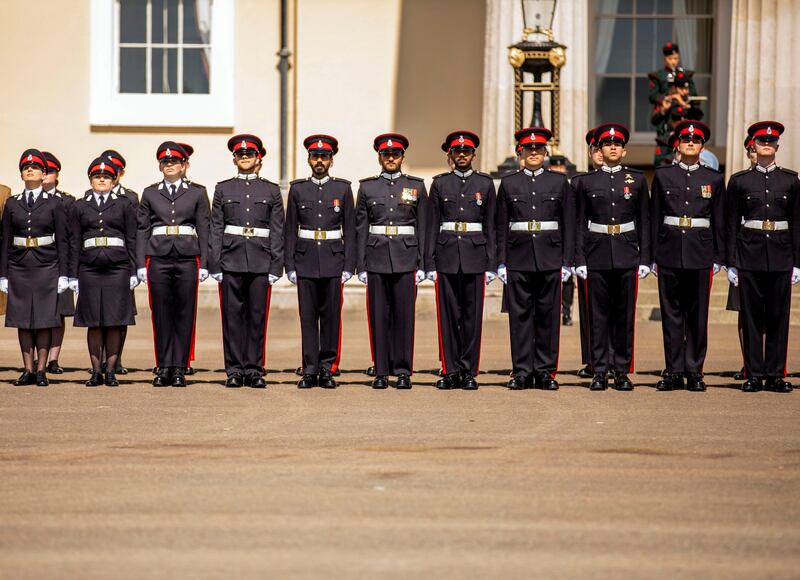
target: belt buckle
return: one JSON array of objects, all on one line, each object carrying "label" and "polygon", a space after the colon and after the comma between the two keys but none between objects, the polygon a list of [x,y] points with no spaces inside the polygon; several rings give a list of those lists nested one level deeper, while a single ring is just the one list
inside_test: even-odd
[{"label": "belt buckle", "polygon": [[385,226],[385,231],[386,235],[391,236],[398,235],[398,226]]},{"label": "belt buckle", "polygon": [[325,241],[327,238],[327,231],[321,230],[315,230],[314,233],[314,240],[317,241]]},{"label": "belt buckle", "polygon": [[771,220],[766,219],[762,221],[762,229],[765,231],[774,231],[775,229],[775,222]]},{"label": "belt buckle", "polygon": [[692,226],[692,217],[683,216],[679,218],[679,227],[686,227],[691,228]]},{"label": "belt buckle", "polygon": [[612,225],[607,225],[607,231],[609,235],[619,235],[621,232],[621,225],[619,224],[610,224]]},{"label": "belt buckle", "polygon": [[529,232],[537,232],[541,230],[541,222],[537,221],[531,221],[527,222],[527,228]]},{"label": "belt buckle", "polygon": [[467,232],[467,223],[465,222],[455,222],[455,232],[464,233],[462,232]]},{"label": "belt buckle", "polygon": [[108,237],[103,236],[105,237],[99,237],[95,238],[95,246],[98,247],[107,247],[108,245]]},{"label": "belt buckle", "polygon": [[26,237],[25,246],[27,248],[35,248],[39,246],[39,242],[38,237]]},{"label": "belt buckle", "polygon": [[180,231],[180,226],[169,225],[167,226],[166,227],[166,234],[169,235],[179,235]]},{"label": "belt buckle", "polygon": [[246,237],[251,237],[255,235],[254,227],[243,227],[242,230],[242,235]]}]

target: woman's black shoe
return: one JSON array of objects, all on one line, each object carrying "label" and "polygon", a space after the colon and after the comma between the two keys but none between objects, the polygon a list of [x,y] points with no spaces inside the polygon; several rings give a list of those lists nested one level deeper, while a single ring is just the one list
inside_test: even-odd
[{"label": "woman's black shoe", "polygon": [[380,376],[376,376],[372,382],[372,389],[384,389],[388,388],[389,384],[387,376],[382,375]]},{"label": "woman's black shoe", "polygon": [[313,387],[317,386],[317,375],[313,375],[307,374],[302,377],[297,383],[297,387],[301,389],[313,388]]},{"label": "woman's black shoe", "polygon": [[395,385],[396,389],[411,389],[412,387],[410,376],[405,374],[400,374],[397,378]]},{"label": "woman's black shoe", "polygon": [[57,360],[54,360],[49,362],[46,369],[48,373],[55,374],[63,374],[63,368],[59,364]]},{"label": "woman's black shoe", "polygon": [[267,384],[263,376],[256,376],[251,378],[249,385],[252,388],[266,388]]},{"label": "woman's black shoe", "polygon": [[239,375],[232,375],[227,378],[225,385],[228,388],[239,388],[243,386],[243,378]]},{"label": "woman's black shoe", "polygon": [[89,379],[85,382],[85,386],[90,387],[95,387],[100,385],[104,383],[103,375],[99,372],[95,372],[93,371]]},{"label": "woman's black shoe", "polygon": [[15,386],[19,386],[32,385],[36,383],[36,375],[32,372],[26,370],[21,374],[19,378],[12,382]]},{"label": "woman's black shoe", "polygon": [[511,390],[524,390],[526,387],[526,382],[524,378],[520,376],[514,376],[508,381],[506,386]]},{"label": "woman's black shoe", "polygon": [[105,385],[111,387],[115,387],[119,386],[119,384],[118,380],[117,380],[114,372],[108,372],[105,376]]},{"label": "woman's black shoe", "polygon": [[49,381],[46,375],[45,371],[40,371],[36,373],[36,385],[42,387],[49,386]]}]

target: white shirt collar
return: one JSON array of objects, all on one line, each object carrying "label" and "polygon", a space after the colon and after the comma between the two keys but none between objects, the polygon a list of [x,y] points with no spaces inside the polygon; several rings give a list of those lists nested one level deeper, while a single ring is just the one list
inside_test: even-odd
[{"label": "white shirt collar", "polygon": [[690,172],[697,170],[700,166],[699,162],[690,166],[682,162],[679,162],[679,167]]},{"label": "white shirt collar", "polygon": [[383,172],[381,173],[381,177],[388,180],[393,181],[398,179],[402,176],[402,172],[398,171],[398,172],[391,174],[393,173]]},{"label": "white shirt collar", "polygon": [[111,195],[109,194],[112,192],[102,193],[92,190],[92,193],[94,198],[95,204],[96,202],[99,206],[100,199],[101,197],[105,197],[107,202],[107,198]]},{"label": "white shirt collar", "polygon": [[46,193],[51,196],[52,196],[56,195],[57,191],[57,189],[58,188],[54,187],[53,188],[43,193]]},{"label": "white shirt collar", "polygon": [[22,201],[27,201],[27,200],[29,193],[33,193],[34,201],[38,200],[38,198],[43,191],[43,187],[41,186],[33,190],[24,189],[24,198],[26,198]]},{"label": "white shirt collar", "polygon": [[170,182],[165,179],[163,181],[163,185],[167,187],[172,186],[176,187],[176,191],[181,187],[182,183],[182,178],[179,178],[178,180],[174,182]]},{"label": "white shirt collar", "polygon": [[453,172],[454,174],[463,179],[469,177],[475,172],[471,169],[467,170],[469,171],[464,172],[454,169]]},{"label": "white shirt collar", "polygon": [[613,167],[610,167],[604,164],[601,168],[603,172],[604,171],[608,173],[615,173],[622,170],[622,165],[617,165]]},{"label": "white shirt collar", "polygon": [[330,176],[326,175],[324,178],[320,179],[316,179],[315,177],[311,177],[311,181],[315,184],[319,186],[323,185],[329,181],[330,180]]},{"label": "white shirt collar", "polygon": [[774,171],[777,167],[776,163],[774,162],[767,166],[766,168],[759,165],[755,166],[756,170],[762,173],[768,173]]},{"label": "white shirt collar", "polygon": [[241,173],[237,173],[237,179],[240,179],[248,181],[256,179],[259,176],[254,172],[252,173],[245,174]]},{"label": "white shirt collar", "polygon": [[532,177],[541,175],[544,171],[544,167],[541,167],[533,171],[524,167],[523,172],[527,175]]}]

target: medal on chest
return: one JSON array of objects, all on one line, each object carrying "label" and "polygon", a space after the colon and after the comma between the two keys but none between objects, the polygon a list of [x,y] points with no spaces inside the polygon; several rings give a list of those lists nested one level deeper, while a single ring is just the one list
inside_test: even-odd
[{"label": "medal on chest", "polygon": [[333,202],[333,208],[334,212],[339,213],[341,210],[340,204],[340,200],[338,199],[334,199]]},{"label": "medal on chest", "polygon": [[401,195],[401,199],[403,203],[412,204],[416,202],[418,197],[417,189],[413,188],[403,188]]},{"label": "medal on chest", "polygon": [[629,186],[625,185],[623,189],[623,195],[625,200],[630,200],[632,196]]},{"label": "medal on chest", "polygon": [[483,203],[482,197],[482,193],[480,192],[475,192],[474,196],[476,204],[476,205],[481,206]]},{"label": "medal on chest", "polygon": [[712,196],[712,192],[711,185],[702,185],[701,188],[701,197],[706,199],[710,199]]}]

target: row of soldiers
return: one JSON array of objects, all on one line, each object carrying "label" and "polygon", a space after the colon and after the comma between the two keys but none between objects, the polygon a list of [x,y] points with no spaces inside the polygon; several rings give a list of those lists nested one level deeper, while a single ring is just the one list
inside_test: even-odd
[{"label": "row of soldiers", "polygon": [[[185,178],[189,151],[177,142],[164,142],[155,153],[164,179],[146,188],[138,205],[119,191],[119,154],[99,157],[88,166],[91,189],[67,212],[58,198],[38,212],[35,184],[47,167],[39,151],[27,151],[19,163],[26,189],[3,215],[0,288],[9,291],[9,311],[35,311],[69,287],[77,293],[76,322],[100,333],[94,347],[92,385],[117,382],[111,370],[102,375],[102,352],[109,370],[119,349],[116,331],[132,322],[131,290],[140,282],[148,283],[158,371],[154,386],[184,386],[193,351],[198,284],[211,275],[220,285],[227,387],[264,387],[265,342],[271,287],[285,273],[298,290],[302,343],[301,388],[335,387],[341,350],[343,285],[355,274],[365,284],[375,389],[412,387],[416,285],[427,279],[435,282],[441,368],[440,389],[477,389],[485,286],[498,277],[506,286],[513,368],[509,389],[558,389],[560,285],[574,273],[580,278],[586,310],[590,389],[632,390],[635,309],[638,281],[652,273],[658,276],[667,371],[657,388],[702,391],[711,280],[722,266],[741,291],[746,379],[743,390],[792,390],[785,380],[791,284],[800,281],[800,182],[796,173],[774,165],[782,125],[767,120],[748,128],[756,154],[755,167],[734,175],[726,188],[722,174],[697,162],[712,131],[702,122],[686,121],[675,126],[674,144],[682,161],[657,170],[651,192],[642,172],[622,165],[629,133],[624,126],[610,122],[590,131],[586,140],[595,169],[571,179],[543,168],[552,132],[535,126],[515,133],[521,169],[502,178],[498,192],[491,177],[472,168],[480,138],[470,130],[451,133],[441,145],[453,169],[434,178],[429,195],[422,179],[401,172],[410,140],[396,132],[377,136],[373,142],[381,172],[360,181],[354,205],[351,182],[329,175],[339,142],[330,135],[312,135],[304,141],[312,176],[292,182],[285,209],[278,185],[257,175],[265,150],[258,136],[243,133],[228,140],[237,175],[216,185],[210,208],[206,189]],[[26,260],[26,268],[47,263],[49,270],[26,277],[10,264]],[[17,383],[42,379],[33,374],[23,349],[26,371]]]}]

